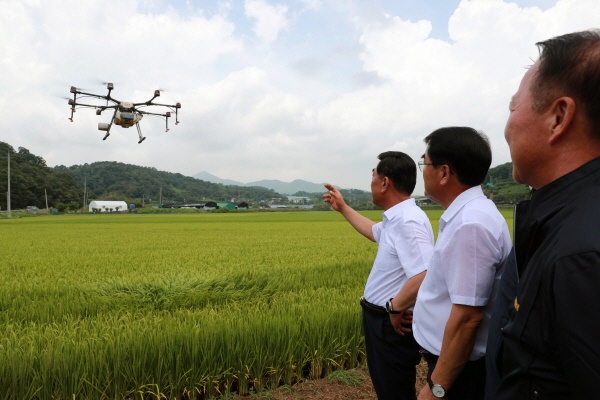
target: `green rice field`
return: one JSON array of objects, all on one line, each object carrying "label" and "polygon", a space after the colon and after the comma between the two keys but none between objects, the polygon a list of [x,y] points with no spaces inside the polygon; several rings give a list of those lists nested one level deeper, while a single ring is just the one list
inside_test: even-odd
[{"label": "green rice field", "polygon": [[[228,393],[246,394],[323,376],[336,369],[354,368],[365,363],[359,301],[377,247],[359,234],[336,212],[225,213],[165,214],[54,215],[0,220],[0,399],[208,399]],[[435,229],[442,210],[427,210]],[[380,210],[364,214],[377,221],[381,218]],[[512,229],[512,210],[503,210]]]}]

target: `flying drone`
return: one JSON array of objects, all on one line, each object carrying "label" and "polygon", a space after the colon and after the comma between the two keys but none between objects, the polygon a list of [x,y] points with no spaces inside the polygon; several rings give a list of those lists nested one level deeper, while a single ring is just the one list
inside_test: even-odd
[{"label": "flying drone", "polygon": [[[100,95],[84,92],[73,86],[69,89],[74,98],[68,100],[68,103],[71,107],[71,117],[68,119],[73,123],[73,115],[77,107],[92,108],[96,109],[96,115],[101,115],[104,110],[114,110],[110,123],[98,123],[98,130],[107,132],[102,140],[108,139],[113,123],[127,129],[135,125],[137,129],[139,138],[138,143],[142,143],[146,138],[142,135],[139,123],[145,115],[164,117],[166,125],[166,132],[169,132],[168,120],[171,116],[171,111],[174,111],[176,120],[175,125],[179,124],[178,115],[178,111],[181,107],[179,101],[174,105],[155,103],[153,100],[160,96],[160,90],[155,90],[152,98],[145,102],[136,103],[119,101],[111,96],[111,92],[114,88],[113,83],[107,83],[108,95]],[[103,100],[107,101],[105,105],[97,105],[78,102],[81,98],[90,98]],[[169,110],[162,113],[145,111],[141,108],[150,107],[151,106],[163,107]]]}]

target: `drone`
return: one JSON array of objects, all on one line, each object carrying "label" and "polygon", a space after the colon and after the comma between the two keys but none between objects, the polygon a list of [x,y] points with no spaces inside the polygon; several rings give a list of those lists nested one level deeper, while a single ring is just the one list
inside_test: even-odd
[{"label": "drone", "polygon": [[[169,132],[168,120],[171,116],[171,111],[175,112],[175,125],[179,124],[178,115],[178,111],[181,107],[179,101],[174,105],[155,103],[154,100],[160,96],[160,90],[155,90],[152,98],[145,102],[136,103],[119,101],[111,96],[111,92],[114,88],[113,83],[107,83],[107,87],[108,91],[107,95],[100,95],[84,92],[71,85],[70,91],[73,95],[72,99],[69,98],[68,103],[71,107],[71,117],[68,119],[73,123],[73,115],[76,111],[76,107],[93,108],[96,110],[96,115],[101,115],[104,110],[114,110],[110,123],[98,123],[98,130],[107,132],[102,140],[106,140],[110,134],[110,130],[113,124],[126,128],[136,126],[139,138],[138,143],[141,143],[147,138],[142,135],[139,123],[145,115],[164,117],[166,125],[166,132]],[[78,102],[78,98],[93,98],[107,101],[105,105],[101,105],[89,104]],[[162,113],[145,111],[141,108],[150,107],[151,106],[163,107],[169,110]]]}]

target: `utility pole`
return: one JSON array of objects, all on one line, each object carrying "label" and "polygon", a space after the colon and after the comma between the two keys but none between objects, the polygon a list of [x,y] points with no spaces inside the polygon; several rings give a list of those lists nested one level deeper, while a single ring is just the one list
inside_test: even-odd
[{"label": "utility pole", "polygon": [[11,218],[11,208],[10,189],[10,152],[8,152],[8,183],[7,202],[7,218]]},{"label": "utility pole", "polygon": [[45,200],[46,208],[46,212],[48,212],[48,207],[47,192],[45,188]]}]

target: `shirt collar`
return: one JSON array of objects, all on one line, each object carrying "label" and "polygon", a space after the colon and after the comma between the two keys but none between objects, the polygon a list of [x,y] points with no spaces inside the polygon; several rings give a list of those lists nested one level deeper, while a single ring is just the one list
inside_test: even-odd
[{"label": "shirt collar", "polygon": [[385,211],[384,210],[383,217],[383,221],[389,221],[393,220],[396,216],[400,214],[409,207],[416,205],[415,198],[410,198],[397,204]]},{"label": "shirt collar", "polygon": [[477,198],[485,197],[482,189],[479,185],[470,188],[464,191],[454,199],[454,200],[450,205],[444,212],[440,218],[439,223],[440,230],[443,230],[446,224],[467,204],[471,201]]}]

